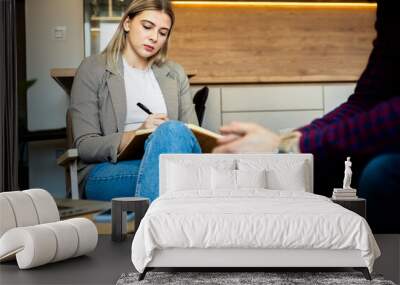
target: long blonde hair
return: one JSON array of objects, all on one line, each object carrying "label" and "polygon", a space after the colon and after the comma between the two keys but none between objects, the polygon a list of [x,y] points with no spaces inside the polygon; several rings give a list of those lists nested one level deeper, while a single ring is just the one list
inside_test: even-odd
[{"label": "long blonde hair", "polygon": [[165,43],[158,53],[153,56],[150,60],[157,65],[162,65],[166,60],[167,53],[168,49],[168,44],[171,32],[175,21],[175,16],[171,4],[170,0],[133,0],[129,5],[125,11],[120,22],[116,31],[107,46],[102,53],[106,55],[106,59],[107,63],[111,65],[114,70],[118,70],[118,60],[126,46],[126,33],[123,26],[125,21],[128,17],[132,19],[137,15],[142,12],[148,10],[154,10],[161,11],[165,13],[170,17],[171,21],[171,27],[167,39]]}]

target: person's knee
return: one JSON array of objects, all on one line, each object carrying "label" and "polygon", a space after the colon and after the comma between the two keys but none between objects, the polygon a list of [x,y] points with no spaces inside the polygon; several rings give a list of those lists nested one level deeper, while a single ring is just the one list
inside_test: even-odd
[{"label": "person's knee", "polygon": [[186,129],[186,127],[184,123],[179,121],[174,120],[170,120],[162,124],[158,127],[159,130],[168,131],[180,131],[184,129]]},{"label": "person's knee", "polygon": [[156,133],[161,135],[161,137],[165,138],[169,136],[173,137],[180,136],[184,135],[189,133],[190,130],[187,128],[185,124],[179,121],[171,120],[162,124],[156,129]]},{"label": "person's knee", "polygon": [[378,156],[368,163],[363,172],[361,177],[359,186],[360,190],[360,194],[364,195],[373,196],[381,196],[389,194],[395,194],[399,195],[400,193],[393,193],[398,191],[398,185],[399,181],[400,165],[400,155],[384,154]]},{"label": "person's knee", "polygon": [[400,230],[400,226],[399,221],[393,218],[398,213],[398,202],[400,198],[400,193],[399,189],[400,183],[400,154],[383,154],[370,161],[362,173],[358,191],[359,196],[367,199],[367,219],[374,233],[398,233]]}]

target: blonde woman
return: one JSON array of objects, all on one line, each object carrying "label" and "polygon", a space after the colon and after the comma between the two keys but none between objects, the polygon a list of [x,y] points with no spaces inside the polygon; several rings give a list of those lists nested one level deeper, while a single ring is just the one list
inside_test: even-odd
[{"label": "blonde woman", "polygon": [[[134,0],[130,4],[122,18],[117,30],[105,50],[100,54],[86,58],[81,64],[75,77],[72,89],[70,111],[72,120],[74,143],[78,149],[80,160],[78,173],[83,196],[89,199],[106,200],[120,196],[143,196],[154,200],[158,195],[158,162],[160,153],[197,153],[201,151],[197,141],[189,129],[181,122],[198,124],[189,88],[188,78],[181,66],[166,59],[168,43],[174,24],[174,15],[169,0]],[[145,152],[141,160],[136,160],[117,162],[117,154],[135,134],[135,130],[155,127],[156,131],[145,142]],[[137,102],[145,105],[153,114],[148,114],[138,107]]]}]

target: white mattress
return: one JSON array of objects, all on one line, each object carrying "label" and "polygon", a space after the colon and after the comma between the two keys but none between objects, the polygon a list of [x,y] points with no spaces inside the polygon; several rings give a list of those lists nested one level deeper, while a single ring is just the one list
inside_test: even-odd
[{"label": "white mattress", "polygon": [[359,250],[366,266],[372,271],[374,260],[381,254],[367,223],[362,217],[332,202],[328,198],[310,193],[301,192],[248,189],[228,194],[222,191],[220,197],[204,195],[200,196],[196,190],[178,193],[174,192],[165,194],[153,202],[141,223],[132,244],[132,261],[136,269],[141,273],[152,259],[156,249],[180,248],[197,248],[201,249],[214,248],[293,249],[334,249]]}]

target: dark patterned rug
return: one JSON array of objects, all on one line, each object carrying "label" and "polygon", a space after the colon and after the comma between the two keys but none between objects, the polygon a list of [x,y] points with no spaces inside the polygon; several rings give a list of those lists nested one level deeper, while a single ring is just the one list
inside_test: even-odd
[{"label": "dark patterned rug", "polygon": [[344,285],[353,284],[395,285],[393,281],[384,280],[382,276],[378,275],[372,275],[372,281],[366,280],[361,272],[148,272],[144,280],[138,281],[139,273],[134,273],[122,274],[116,285],[153,284],[162,285],[166,284],[177,285],[196,284],[231,285],[238,284],[242,285],[250,284],[285,285],[310,284]]}]

